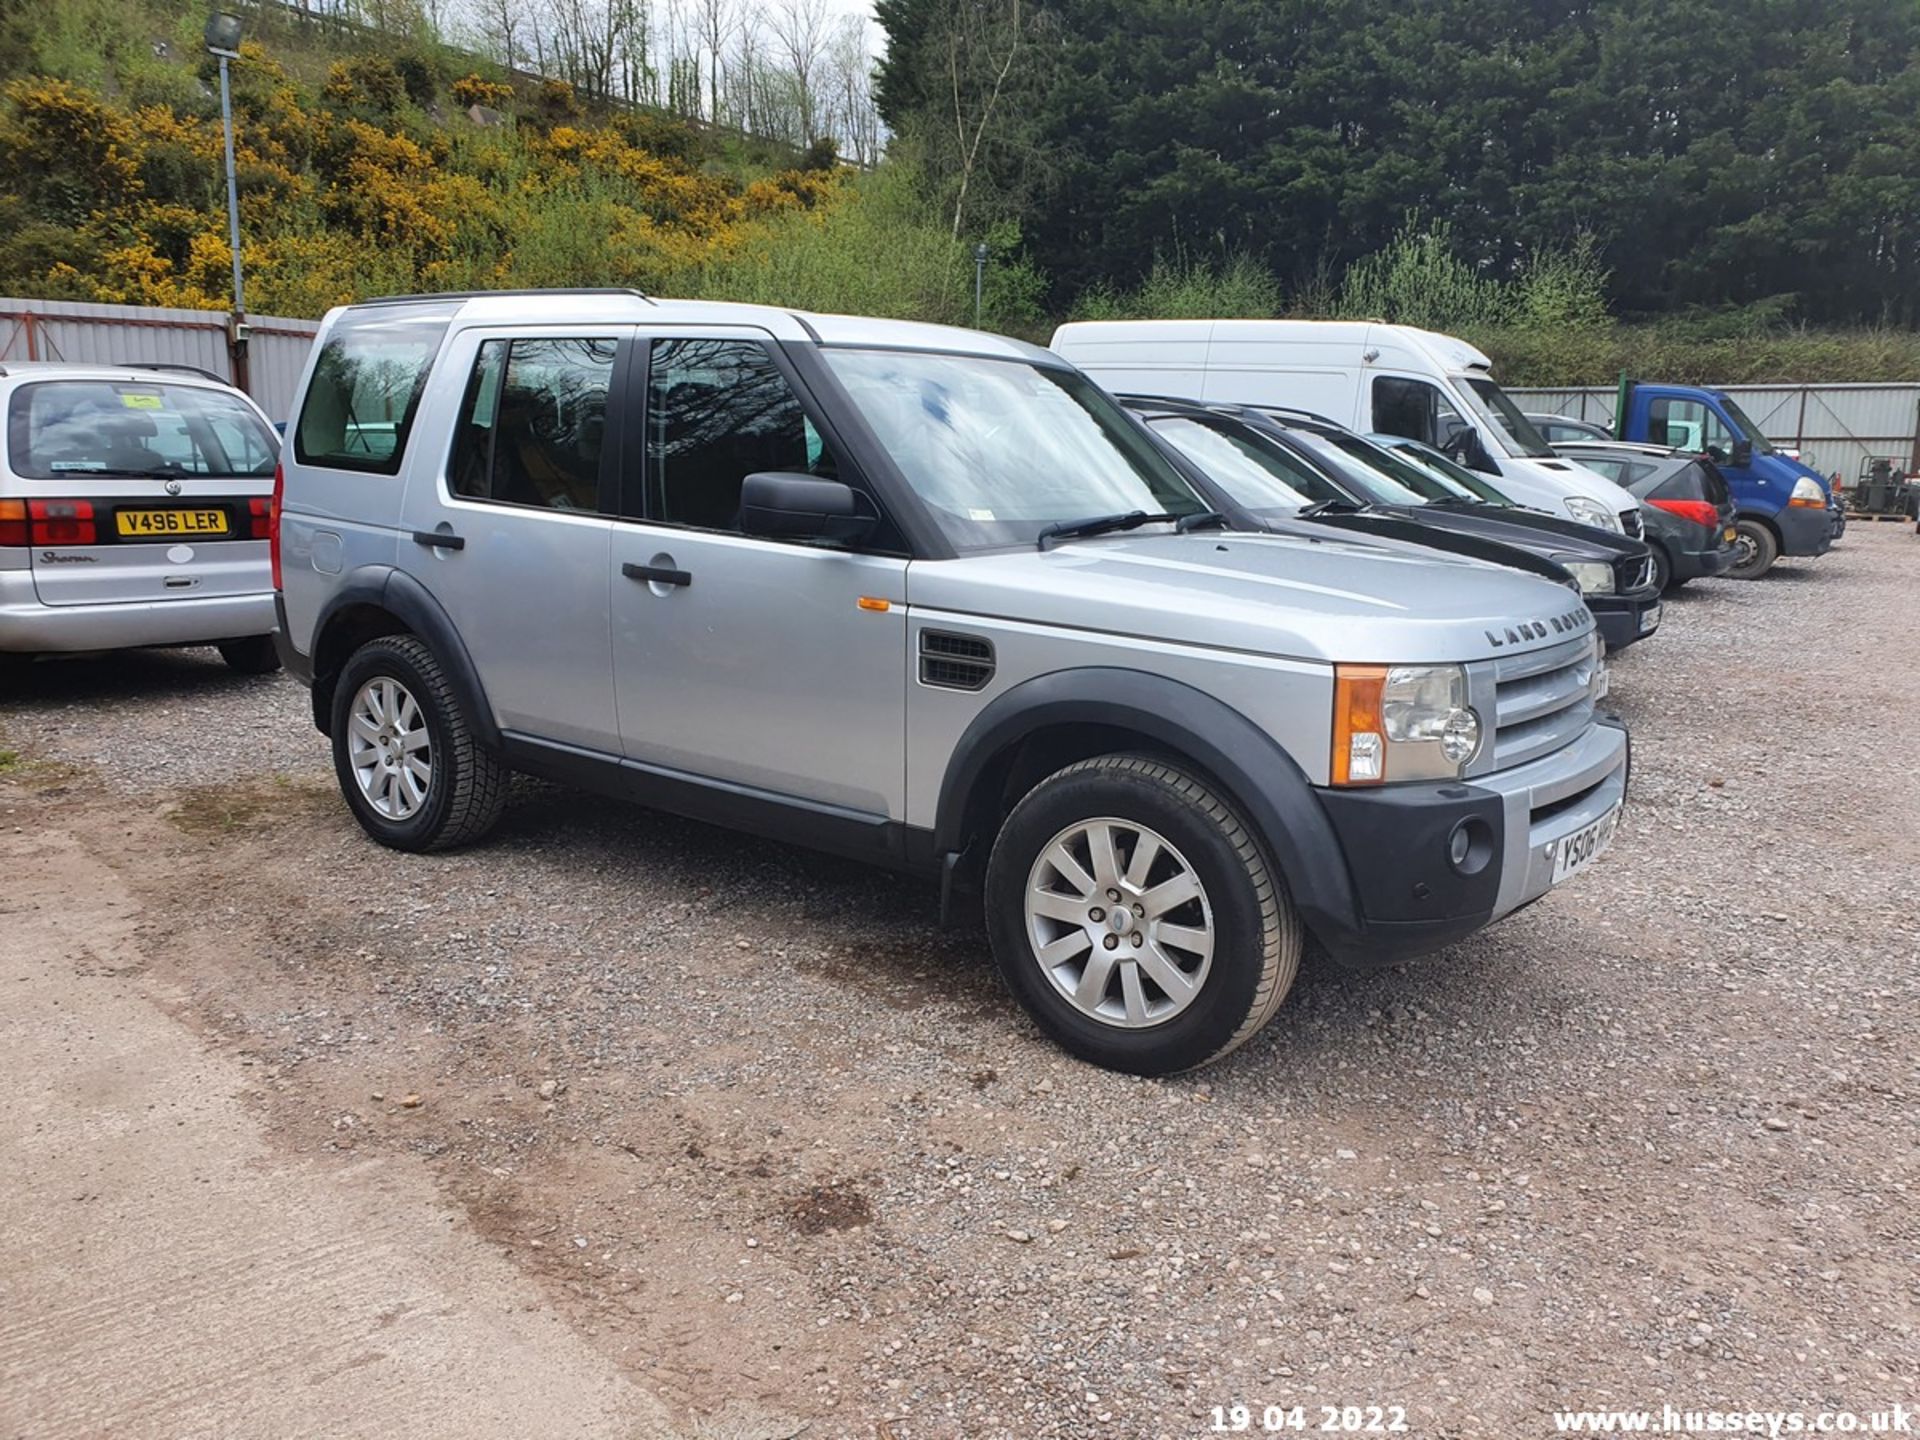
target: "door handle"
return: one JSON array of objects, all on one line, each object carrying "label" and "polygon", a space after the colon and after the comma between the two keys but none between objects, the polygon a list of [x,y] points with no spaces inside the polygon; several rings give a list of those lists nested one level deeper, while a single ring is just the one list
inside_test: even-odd
[{"label": "door handle", "polygon": [[692,577],[687,570],[642,564],[622,563],[621,571],[625,577],[639,581],[678,587],[690,586]]},{"label": "door handle", "polygon": [[451,550],[460,550],[464,548],[465,542],[464,537],[449,532],[439,531],[416,531],[411,535],[414,543],[429,548]]}]

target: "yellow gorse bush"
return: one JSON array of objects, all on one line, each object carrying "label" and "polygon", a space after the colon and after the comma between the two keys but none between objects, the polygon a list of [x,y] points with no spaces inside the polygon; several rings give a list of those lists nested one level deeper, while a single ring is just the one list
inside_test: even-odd
[{"label": "yellow gorse bush", "polygon": [[[752,180],[635,142],[632,128],[585,118],[572,98],[541,89],[529,98],[529,121],[479,128],[465,114],[471,104],[505,112],[515,99],[512,88],[471,74],[446,87],[451,108],[418,108],[391,62],[367,56],[334,65],[317,91],[305,90],[268,54],[250,42],[235,70],[236,155],[250,310],[303,315],[378,292],[516,284],[623,284],[693,293],[702,277],[763,243],[792,215],[854,204],[857,190],[835,171],[791,171]],[[120,303],[224,309],[230,284],[219,115],[151,103],[130,110],[69,82],[31,77],[7,87],[0,123],[0,217],[24,241],[0,255],[0,287]]]}]

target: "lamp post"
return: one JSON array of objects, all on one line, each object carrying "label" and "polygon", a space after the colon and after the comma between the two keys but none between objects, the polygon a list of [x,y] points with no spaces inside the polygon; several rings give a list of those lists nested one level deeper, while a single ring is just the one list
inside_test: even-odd
[{"label": "lamp post", "polygon": [[218,58],[225,155],[225,176],[232,264],[232,304],[236,327],[245,311],[235,164],[234,135],[228,62],[238,58],[242,29],[240,17],[229,13],[215,12],[207,21],[204,38],[207,51]]},{"label": "lamp post", "polygon": [[976,273],[975,280],[975,327],[979,328],[982,318],[984,275],[985,268],[989,257],[989,247],[985,242],[975,244],[973,252]]}]

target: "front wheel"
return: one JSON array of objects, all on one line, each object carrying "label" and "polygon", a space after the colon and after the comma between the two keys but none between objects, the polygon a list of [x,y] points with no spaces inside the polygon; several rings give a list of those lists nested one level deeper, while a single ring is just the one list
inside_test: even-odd
[{"label": "front wheel", "polygon": [[438,661],[425,643],[412,635],[392,635],[368,641],[348,659],[335,686],[331,716],[331,736],[337,782],[356,819],[372,838],[392,848],[416,852],[452,848],[478,840],[494,825],[504,805],[509,775],[502,762],[479,744]]},{"label": "front wheel", "polygon": [[1671,563],[1663,546],[1657,545],[1650,546],[1653,572],[1652,581],[1657,591],[1664,594],[1684,583],[1673,580]]},{"label": "front wheel", "polygon": [[1726,573],[1730,578],[1748,580],[1761,578],[1772,566],[1779,556],[1779,544],[1772,531],[1764,524],[1755,520],[1743,518],[1736,521],[1735,562]]},{"label": "front wheel", "polygon": [[1075,763],[1044,779],[1017,804],[994,843],[985,880],[989,930],[996,961],[1010,989],[1050,1037],[1081,1059],[1139,1075],[1164,1075],[1206,1064],[1243,1044],[1269,1020],[1295,981],[1302,947],[1302,927],[1277,875],[1249,828],[1207,784],[1174,766],[1144,756],[1116,755]]}]

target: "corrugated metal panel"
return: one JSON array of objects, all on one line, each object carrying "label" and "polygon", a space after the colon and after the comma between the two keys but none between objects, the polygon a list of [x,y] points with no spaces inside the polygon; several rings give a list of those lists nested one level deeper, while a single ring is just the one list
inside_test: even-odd
[{"label": "corrugated metal panel", "polygon": [[[1874,459],[1886,459],[1911,470],[1920,464],[1920,383],[1722,387],[1774,443],[1800,450],[1806,463],[1826,474],[1839,473],[1849,485],[1865,474]],[[1517,389],[1510,392],[1525,412],[1562,414],[1611,425],[1617,389],[1610,386],[1561,389]]]},{"label": "corrugated metal panel", "polygon": [[252,321],[253,329],[249,349],[250,388],[254,398],[274,421],[286,420],[318,326],[315,321],[260,317]]},{"label": "corrugated metal panel", "polygon": [[[159,363],[188,365],[231,379],[225,312],[0,297],[0,361],[36,359],[102,364]],[[252,394],[273,419],[284,419],[316,327],[315,321],[261,316],[248,318],[256,337],[248,344]]]}]

